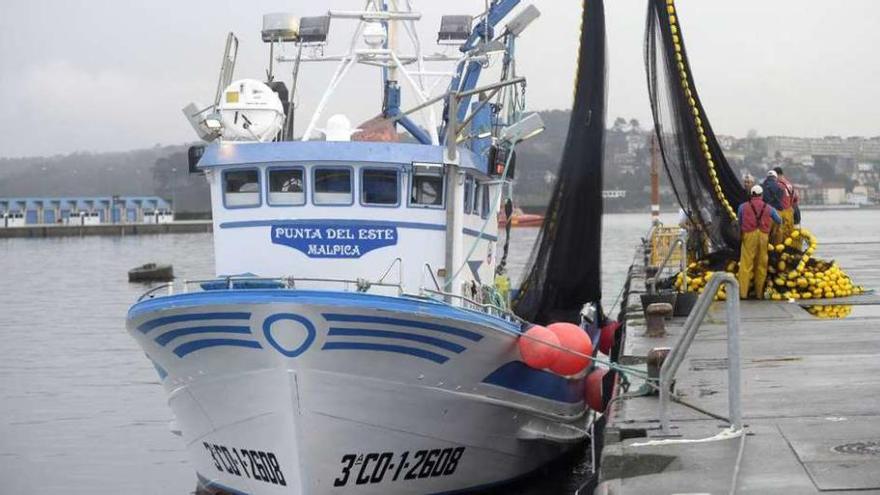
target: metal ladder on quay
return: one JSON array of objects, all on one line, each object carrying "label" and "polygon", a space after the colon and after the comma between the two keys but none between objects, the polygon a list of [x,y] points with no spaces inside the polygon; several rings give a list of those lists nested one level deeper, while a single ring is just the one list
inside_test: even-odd
[{"label": "metal ladder on quay", "polygon": [[[689,350],[702,323],[708,313],[715,296],[723,285],[727,287],[726,312],[728,374],[728,420],[731,427],[715,436],[718,440],[739,438],[737,456],[734,464],[729,494],[735,494],[745,446],[746,437],[742,420],[741,397],[740,313],[739,286],[736,278],[729,273],[717,273],[713,275],[691,311],[683,326],[681,335],[661,366],[659,380],[659,409],[658,414],[662,433],[670,433],[669,403],[672,398],[672,388],[675,377]],[[663,442],[684,442],[681,440],[664,440]]]}]

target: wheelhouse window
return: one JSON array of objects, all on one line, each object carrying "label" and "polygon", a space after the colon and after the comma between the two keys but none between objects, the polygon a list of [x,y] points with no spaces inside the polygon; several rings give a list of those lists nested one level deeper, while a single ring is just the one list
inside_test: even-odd
[{"label": "wheelhouse window", "polygon": [[348,168],[329,168],[323,167],[314,169],[314,185],[313,202],[317,205],[351,205],[353,201],[352,170]]},{"label": "wheelhouse window", "polygon": [[260,190],[259,173],[257,169],[248,169],[244,170],[235,170],[225,171],[223,175],[224,191],[224,203],[226,207],[236,208],[241,207],[255,207],[261,205]]},{"label": "wheelhouse window", "polygon": [[475,179],[474,182],[471,213],[475,215],[480,215],[480,209],[482,193],[482,186]]},{"label": "wheelhouse window", "polygon": [[473,204],[475,193],[475,182],[473,177],[469,175],[465,176],[464,193],[464,214],[470,214],[473,210]]},{"label": "wheelhouse window", "polygon": [[444,176],[442,167],[434,165],[414,165],[411,178],[410,195],[410,205],[413,206],[431,208],[442,208],[444,204]]},{"label": "wheelhouse window", "polygon": [[268,203],[272,206],[296,206],[305,204],[305,185],[304,170],[300,168],[273,169],[268,170],[268,182],[269,186],[268,195]]},{"label": "wheelhouse window", "polygon": [[483,218],[487,218],[489,214],[490,210],[490,190],[488,184],[484,184],[482,187],[481,216]]},{"label": "wheelhouse window", "polygon": [[397,170],[384,168],[385,169],[363,169],[361,175],[361,193],[360,200],[362,204],[373,206],[395,206],[399,205],[399,174]]}]

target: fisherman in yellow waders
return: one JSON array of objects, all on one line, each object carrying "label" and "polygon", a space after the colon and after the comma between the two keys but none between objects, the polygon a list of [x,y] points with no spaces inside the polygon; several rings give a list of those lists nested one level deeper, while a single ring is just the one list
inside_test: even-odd
[{"label": "fisherman in yellow waders", "polygon": [[[784,193],[782,188],[778,181],[778,175],[774,170],[770,170],[762,184],[763,195],[762,198],[764,202],[779,212],[783,210],[783,199]],[[782,243],[785,237],[783,237],[782,224],[777,225],[772,225],[769,237],[772,244],[776,245]]]},{"label": "fisherman in yellow waders", "polygon": [[751,187],[749,200],[738,207],[738,217],[741,233],[741,251],[739,265],[738,280],[741,299],[747,299],[751,283],[754,279],[755,296],[759,299],[763,298],[768,265],[768,242],[772,224],[781,224],[782,220],[775,208],[764,202],[762,198],[763,189],[759,184]]},{"label": "fisherman in yellow waders", "polygon": [[782,208],[779,212],[783,222],[781,230],[781,237],[783,240],[791,236],[794,229],[795,221],[795,210],[798,206],[798,195],[793,185],[784,175],[781,167],[776,167],[772,170],[777,173],[777,182],[780,188],[782,194],[781,201]]}]

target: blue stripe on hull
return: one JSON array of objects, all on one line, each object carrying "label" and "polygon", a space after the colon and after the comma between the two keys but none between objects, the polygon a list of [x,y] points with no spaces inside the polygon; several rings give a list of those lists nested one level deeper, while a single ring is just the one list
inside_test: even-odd
[{"label": "blue stripe on hull", "polygon": [[321,350],[360,350],[386,352],[403,354],[429,360],[439,364],[445,363],[449,358],[445,356],[421,349],[396,345],[349,342],[329,342],[324,344]]},{"label": "blue stripe on hull", "polygon": [[437,347],[457,353],[463,352],[466,348],[455,343],[432,337],[421,335],[394,331],[357,328],[349,328],[331,327],[328,332],[328,336],[344,336],[369,337],[397,339],[423,343]]},{"label": "blue stripe on hull", "polygon": [[251,313],[245,312],[216,312],[212,313],[203,313],[175,315],[162,317],[147,321],[138,326],[138,330],[145,334],[158,327],[174,323],[191,321],[214,320],[246,320],[250,318]]},{"label": "blue stripe on hull", "polygon": [[225,346],[240,347],[258,349],[262,349],[261,343],[253,341],[234,339],[205,339],[185,343],[175,348],[173,352],[179,357],[183,357],[193,352],[203,349],[212,347]]},{"label": "blue stripe on hull", "polygon": [[410,327],[437,331],[465,338],[476,342],[481,340],[483,336],[477,333],[450,326],[415,320],[352,314],[326,313],[323,315],[327,321],[342,322],[371,323]]},{"label": "blue stripe on hull", "polygon": [[165,346],[170,342],[179,337],[204,333],[220,333],[243,334],[250,334],[251,330],[249,326],[233,326],[223,325],[221,326],[211,326],[189,327],[180,328],[160,334],[155,340],[160,345]]},{"label": "blue stripe on hull", "polygon": [[[437,318],[449,321],[461,321],[487,327],[514,337],[518,336],[521,332],[519,325],[493,315],[452,306],[443,302],[413,297],[396,297],[350,292],[335,291],[275,289],[253,290],[241,290],[233,289],[180,294],[145,300],[136,304],[129,310],[128,319],[133,319],[145,314],[154,314],[160,311],[175,309],[205,310],[212,306],[262,304],[274,303],[322,306],[333,308],[335,313],[341,311],[373,312],[377,310],[410,314],[417,314],[421,317]],[[474,332],[438,325],[445,328],[452,328],[455,333],[466,332],[470,340],[479,340],[482,336]],[[405,320],[404,326],[411,320]]]},{"label": "blue stripe on hull", "polygon": [[565,403],[578,403],[583,401],[584,393],[584,379],[569,379],[544,371],[530,368],[525,363],[518,361],[513,361],[505,364],[494,371],[484,379],[483,383],[490,384],[523,393]]}]

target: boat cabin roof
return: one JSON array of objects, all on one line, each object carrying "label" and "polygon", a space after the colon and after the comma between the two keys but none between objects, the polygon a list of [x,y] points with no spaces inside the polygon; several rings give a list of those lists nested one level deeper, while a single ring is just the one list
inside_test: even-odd
[{"label": "boat cabin roof", "polygon": [[[439,164],[444,163],[446,147],[411,143],[387,142],[291,141],[258,143],[225,142],[207,145],[197,167],[204,169],[247,164],[261,164],[301,162],[309,163],[322,162],[350,162],[354,164],[410,164],[415,162],[434,163]],[[487,175],[487,160],[468,149],[459,146],[460,164],[461,169],[468,169]]]}]

